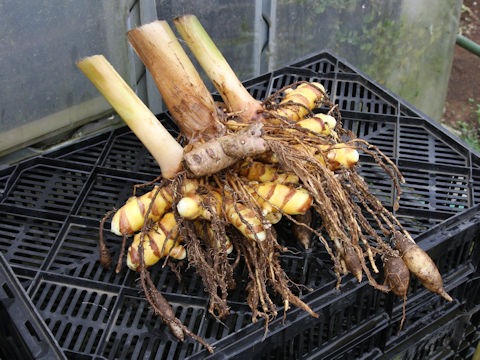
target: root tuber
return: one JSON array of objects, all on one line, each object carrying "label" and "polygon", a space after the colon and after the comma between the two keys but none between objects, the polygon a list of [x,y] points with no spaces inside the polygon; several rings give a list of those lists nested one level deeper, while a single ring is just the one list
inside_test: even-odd
[{"label": "root tuber", "polygon": [[403,260],[408,268],[419,280],[427,289],[440,295],[448,301],[453,301],[452,297],[444,290],[442,278],[437,268],[432,260],[425,251],[418,246],[413,240],[409,239],[404,235],[398,231],[394,233],[394,242],[395,246],[400,252]]},{"label": "root tuber", "polygon": [[249,161],[242,164],[239,169],[239,174],[252,181],[265,182],[274,182],[280,184],[297,184],[299,181],[298,176],[294,175],[296,174],[282,172],[280,168],[277,166],[256,161]]},{"label": "root tuber", "polygon": [[401,257],[397,257],[389,255],[385,255],[383,259],[385,279],[385,284],[390,288],[393,293],[402,298],[406,297],[409,284],[410,272],[407,266]]},{"label": "root tuber", "polygon": [[[186,252],[183,246],[179,245],[176,239],[178,232],[177,226],[173,212],[169,212],[144,235],[144,254],[145,268],[155,264],[163,257],[167,255],[175,259],[182,260],[186,257]],[[135,235],[134,240],[129,249],[127,255],[127,264],[130,269],[134,270],[138,270],[139,266],[138,246],[139,246],[141,234],[139,233]]]},{"label": "root tuber", "polygon": [[[112,219],[111,226],[111,231],[117,235],[131,235],[142,228],[144,221],[144,216],[152,201],[154,193],[156,196],[149,213],[148,220],[156,221],[162,217],[172,206],[172,190],[170,184],[161,187],[159,191],[157,186],[149,192],[139,197],[132,197],[127,200],[126,204],[121,207],[115,214]],[[198,185],[195,180],[189,180],[183,183],[182,193],[189,193],[194,191]]]}]

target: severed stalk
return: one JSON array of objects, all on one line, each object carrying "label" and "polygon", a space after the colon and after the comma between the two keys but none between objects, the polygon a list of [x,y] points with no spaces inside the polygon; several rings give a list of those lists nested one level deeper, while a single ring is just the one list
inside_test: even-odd
[{"label": "severed stalk", "polygon": [[195,15],[185,15],[174,19],[174,24],[181,35],[221,95],[226,104],[229,111],[237,113],[246,122],[252,122],[257,120],[257,114],[262,108],[261,103],[253,98],[244,87],[221,53],[217,48]]},{"label": "severed stalk", "polygon": [[128,31],[129,41],[142,61],[150,72],[171,114],[184,135],[189,139],[200,137],[204,139],[215,134],[218,125],[220,124],[213,98],[166,21],[156,21]]},{"label": "severed stalk", "polygon": [[81,60],[76,64],[108,101],[130,128],[146,147],[158,163],[161,169],[163,178],[171,178],[180,170],[183,154],[183,148],[171,135],[158,120],[155,116],[133,91],[103,55],[94,55]]},{"label": "severed stalk", "polygon": [[[183,133],[189,141],[189,146],[185,148],[184,164],[196,177],[215,173],[235,163],[239,159],[265,152],[267,149],[259,131],[256,126],[243,135],[222,135],[223,126],[220,120],[212,97],[166,21],[156,21],[128,31],[128,37],[133,47],[147,68],[151,73],[164,100],[170,112]],[[239,82],[240,87],[250,96]]]},{"label": "severed stalk", "polygon": [[285,89],[285,98],[276,106],[271,106],[267,112],[266,105],[270,103],[269,99],[262,103],[253,98],[240,81],[199,21],[195,15],[184,15],[174,19],[175,26],[204,70],[219,92],[227,106],[228,111],[235,114],[242,122],[251,123],[268,119],[271,122],[297,121],[301,119],[307,114],[311,114],[311,110],[323,99],[326,90],[318,83],[300,84],[294,92],[290,87]]}]

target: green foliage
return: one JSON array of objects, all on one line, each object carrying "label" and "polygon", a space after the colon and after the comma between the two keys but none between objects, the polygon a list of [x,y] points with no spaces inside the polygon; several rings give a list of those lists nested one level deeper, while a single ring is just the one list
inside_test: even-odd
[{"label": "green foliage", "polygon": [[[480,152],[480,105],[478,102],[475,106],[476,123],[473,124],[462,121],[458,121],[458,125],[460,132],[460,138],[468,144]],[[469,99],[469,102],[473,105],[474,101],[473,99]]]}]

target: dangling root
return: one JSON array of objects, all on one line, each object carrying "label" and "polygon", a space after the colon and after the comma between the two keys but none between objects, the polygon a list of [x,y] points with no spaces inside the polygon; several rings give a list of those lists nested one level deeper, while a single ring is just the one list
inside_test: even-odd
[{"label": "dangling root", "polygon": [[117,211],[116,209],[113,209],[106,213],[106,214],[102,219],[99,228],[99,259],[100,263],[103,267],[108,268],[110,267],[112,262],[110,254],[104,242],[103,237],[103,233],[104,225],[106,221],[111,215]]},{"label": "dangling root", "polygon": [[[313,206],[321,217],[323,227],[333,241],[337,255],[331,257],[334,262],[338,262],[338,258],[340,254],[340,263],[356,276],[359,281],[361,280],[361,272],[365,273],[371,285],[380,291],[387,291],[386,287],[379,284],[375,280],[365,262],[363,257],[368,257],[373,271],[378,272],[373,259],[372,249],[363,235],[364,231],[378,241],[383,251],[390,252],[391,248],[380,239],[370,224],[364,217],[360,208],[352,199],[352,195],[368,213],[372,215],[379,225],[383,228],[382,220],[389,229],[388,233],[395,230],[392,219],[394,218],[373,195],[368,192],[368,187],[361,177],[354,171],[345,169],[336,174],[329,170],[320,162],[309,155],[308,145],[303,140],[297,137],[298,142],[305,144],[304,148],[291,146],[286,137],[276,140],[272,137],[268,142],[269,147],[278,159],[283,169],[294,172],[302,181],[303,185],[313,197],[318,206]],[[381,159],[377,156],[376,161],[386,168]],[[380,213],[382,221],[376,216],[375,212]],[[360,246],[360,242],[365,246],[365,250]]]},{"label": "dangling root", "polygon": [[[147,300],[155,313],[170,329],[176,338],[183,342],[184,340],[184,334],[186,334],[201,344],[212,354],[215,350],[200,337],[189,330],[175,315],[170,305],[161,293],[159,292],[151,279],[150,274],[145,265],[144,250],[144,238],[147,231],[149,214],[155,201],[152,201],[145,214],[144,224],[141,230],[140,237],[140,242],[138,248],[140,263],[139,269],[141,285]],[[154,196],[158,195],[161,187],[158,187]],[[179,187],[175,187],[175,189],[179,189]]]},{"label": "dangling root", "polygon": [[[175,195],[173,201],[177,223],[181,224],[179,228],[180,233],[183,238],[188,239],[187,243],[187,253],[189,265],[195,267],[196,271],[201,277],[206,289],[210,296],[209,312],[216,318],[223,318],[229,314],[229,307],[227,304],[228,289],[234,287],[233,274],[233,268],[229,262],[225,240],[227,236],[224,222],[217,213],[216,197],[210,192],[209,186],[204,186],[198,190],[206,201],[203,204],[210,214],[211,218],[209,223],[196,220],[196,225],[194,221],[182,218],[179,213],[176,205],[180,200],[182,196],[181,191],[175,191]],[[212,226],[215,238],[211,242],[207,226]],[[179,175],[177,189],[179,189],[184,179]]]},{"label": "dangling root", "polygon": [[[249,285],[249,304],[254,312],[253,320],[255,320],[257,315],[265,318],[268,325],[268,317],[277,315],[277,310],[267,291],[266,282],[279,294],[282,296],[285,306],[284,311],[287,311],[290,303],[305,310],[314,317],[319,317],[310,307],[293,294],[289,287],[291,281],[281,267],[279,259],[279,254],[278,250],[285,250],[278,244],[272,226],[265,227],[266,237],[264,241],[252,241],[245,238],[242,242],[243,254],[249,267],[250,276],[253,282]],[[268,223],[266,219],[263,215],[260,207],[252,197],[247,184],[235,174],[228,176],[227,180],[229,184],[235,191],[238,196],[239,200],[246,204],[248,208],[253,209],[264,224]],[[260,301],[263,313],[255,312],[257,302]],[[241,213],[237,211],[238,214],[248,227],[250,225],[243,217]]]},{"label": "dangling root", "polygon": [[121,247],[121,251],[118,258],[117,265],[115,271],[117,274],[120,273],[123,261],[123,258],[125,254],[125,250],[126,244],[127,236],[125,233],[123,236]]}]

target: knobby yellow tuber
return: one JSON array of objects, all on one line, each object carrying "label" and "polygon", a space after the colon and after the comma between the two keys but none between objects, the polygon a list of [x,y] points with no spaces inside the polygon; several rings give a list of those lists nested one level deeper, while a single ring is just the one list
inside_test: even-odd
[{"label": "knobby yellow tuber", "polygon": [[[144,259],[146,267],[154,265],[162,258],[167,255],[175,259],[182,260],[186,257],[186,251],[184,247],[178,244],[180,240],[176,238],[178,234],[177,226],[173,212],[168,212],[163,216],[161,220],[154,225],[144,236],[144,241],[143,245],[144,251]],[[134,240],[129,248],[127,256],[127,264],[130,269],[134,270],[138,270],[140,265],[139,260],[138,248],[142,234],[140,233],[135,235]]]},{"label": "knobby yellow tuber", "polygon": [[[141,229],[144,223],[144,217],[151,205],[151,208],[148,214],[148,220],[156,221],[162,217],[172,206],[172,187],[167,185],[159,189],[157,185],[154,189],[139,197],[134,196],[128,199],[126,203],[114,215],[111,222],[111,231],[117,235],[131,235]],[[192,180],[187,180],[182,187],[182,193],[189,193],[195,190],[198,185],[196,181]],[[151,203],[155,193],[156,195],[152,205]]]},{"label": "knobby yellow tuber", "polygon": [[252,181],[265,182],[273,182],[281,184],[296,184],[299,182],[299,178],[295,174],[283,172],[279,167],[272,164],[266,164],[261,162],[255,161],[249,161],[242,164],[239,169],[239,174]]}]

